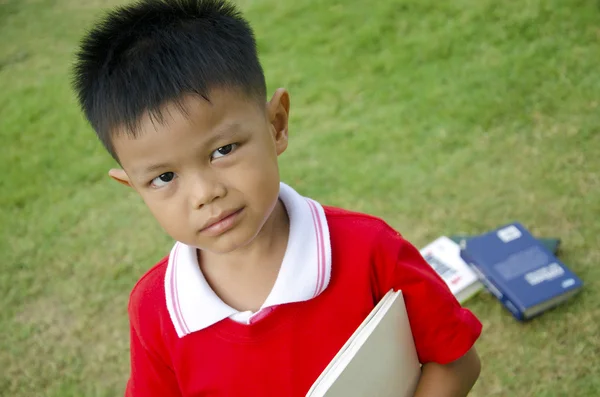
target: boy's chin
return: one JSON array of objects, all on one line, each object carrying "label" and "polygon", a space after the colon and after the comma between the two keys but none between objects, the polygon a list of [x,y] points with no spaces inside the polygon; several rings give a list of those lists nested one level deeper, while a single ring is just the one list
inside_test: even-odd
[{"label": "boy's chin", "polygon": [[216,255],[225,255],[233,253],[249,245],[254,239],[253,237],[245,238],[245,236],[235,236],[220,236],[212,242],[193,242],[190,244],[185,244],[192,246],[201,251]]},{"label": "boy's chin", "polygon": [[234,253],[242,247],[248,244],[227,244],[229,245],[207,246],[196,247],[198,250],[215,255],[226,255]]}]

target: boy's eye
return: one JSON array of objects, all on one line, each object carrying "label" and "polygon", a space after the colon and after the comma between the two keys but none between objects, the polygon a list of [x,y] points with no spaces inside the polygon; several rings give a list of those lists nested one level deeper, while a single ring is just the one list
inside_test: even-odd
[{"label": "boy's eye", "polygon": [[151,181],[151,186],[157,188],[165,186],[169,183],[175,178],[175,174],[172,172],[166,172],[155,178]]},{"label": "boy's eye", "polygon": [[229,144],[219,148],[212,153],[211,155],[211,159],[214,159],[219,158],[225,156],[229,154],[238,147],[238,144],[234,143],[233,144]]}]

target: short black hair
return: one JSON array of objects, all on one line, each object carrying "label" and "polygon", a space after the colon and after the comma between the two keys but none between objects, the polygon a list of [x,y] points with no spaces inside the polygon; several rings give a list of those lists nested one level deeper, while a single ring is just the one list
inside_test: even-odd
[{"label": "short black hair", "polygon": [[156,120],[163,120],[160,109],[171,102],[181,105],[182,97],[186,94],[196,94],[209,101],[210,90],[217,88],[231,88],[239,90],[253,99],[264,101],[266,96],[266,85],[263,71],[258,57],[254,33],[251,27],[234,5],[224,0],[142,0],[131,5],[117,8],[107,14],[83,39],[74,66],[73,85],[83,112],[106,149],[118,161],[111,141],[116,128],[123,127],[135,137],[141,116],[147,112]]}]

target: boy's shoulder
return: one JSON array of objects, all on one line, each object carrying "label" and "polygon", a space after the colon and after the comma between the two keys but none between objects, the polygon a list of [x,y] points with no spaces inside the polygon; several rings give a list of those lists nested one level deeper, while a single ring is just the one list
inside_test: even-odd
[{"label": "boy's shoulder", "polygon": [[371,245],[380,242],[389,242],[393,240],[400,243],[405,241],[401,233],[396,230],[380,217],[368,214],[345,209],[333,206],[323,206],[330,232],[330,236],[332,240],[337,240],[341,238],[346,241],[354,243],[358,241],[365,245]]},{"label": "boy's shoulder", "polygon": [[383,219],[376,216],[365,213],[350,210],[339,207],[327,205],[322,205],[329,224],[333,224],[335,226],[352,226],[360,228],[376,230],[379,231],[390,227]]},{"label": "boy's shoulder", "polygon": [[[332,206],[323,206],[326,215],[332,252],[332,256],[337,258],[336,263],[344,268],[349,264],[355,273],[360,268],[375,275],[378,281],[390,281],[398,270],[403,268],[408,264],[420,259],[414,255],[418,250],[398,231],[382,218],[372,215]],[[385,292],[389,289],[386,283]]]},{"label": "boy's shoulder", "polygon": [[154,313],[160,310],[161,307],[166,308],[164,281],[168,263],[169,256],[167,255],[146,272],[136,283],[130,293],[129,306],[129,314],[132,325],[136,326],[149,317],[144,315],[150,311]]}]

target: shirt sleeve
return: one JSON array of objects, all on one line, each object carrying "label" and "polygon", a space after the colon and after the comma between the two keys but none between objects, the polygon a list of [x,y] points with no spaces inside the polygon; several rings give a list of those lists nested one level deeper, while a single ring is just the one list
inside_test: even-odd
[{"label": "shirt sleeve", "polygon": [[472,312],[461,306],[442,279],[423,258],[418,250],[393,229],[387,227],[378,239],[376,259],[380,298],[391,289],[402,291],[418,356],[421,363],[435,362],[441,364],[447,364],[460,358],[472,347],[481,334],[482,325]]},{"label": "shirt sleeve", "polygon": [[135,316],[132,316],[130,311],[130,351],[131,369],[130,376],[127,383],[125,393],[125,397],[181,397],[177,381],[173,371],[160,357],[160,356],[145,346],[136,328]]}]

